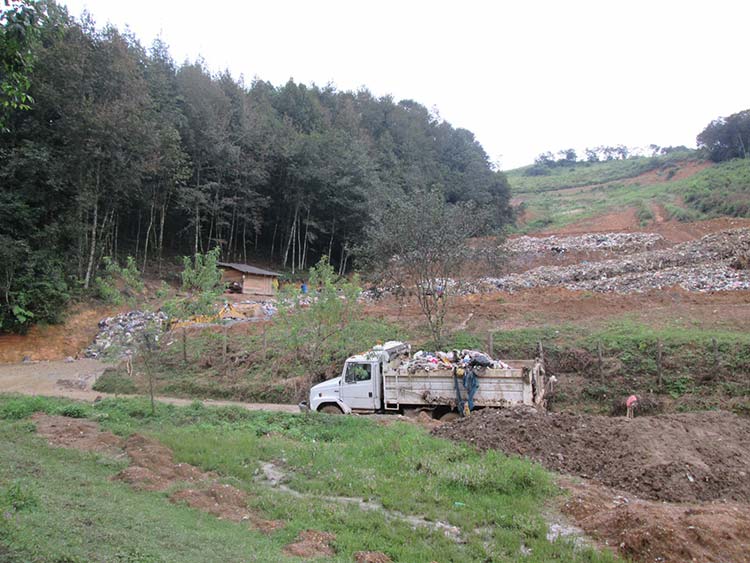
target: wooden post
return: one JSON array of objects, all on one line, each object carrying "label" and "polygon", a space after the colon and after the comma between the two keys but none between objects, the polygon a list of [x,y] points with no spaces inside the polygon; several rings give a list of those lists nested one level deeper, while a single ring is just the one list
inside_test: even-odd
[{"label": "wooden post", "polygon": [[656,362],[658,381],[658,386],[661,388],[663,384],[663,370],[662,366],[663,352],[663,347],[662,340],[658,338],[657,343],[657,347]]},{"label": "wooden post", "polygon": [[494,358],[494,336],[491,330],[488,334],[488,351],[490,358]]},{"label": "wooden post", "polygon": [[720,368],[720,360],[718,342],[715,336],[712,340],[714,360],[714,365],[717,372]]},{"label": "wooden post", "polygon": [[262,335],[263,355],[263,360],[267,360],[267,323],[266,321],[262,321],[263,327]]},{"label": "wooden post", "polygon": [[224,324],[223,331],[223,336],[222,357],[222,361],[225,367],[227,362],[228,344],[228,326]]},{"label": "wooden post", "polygon": [[597,341],[597,348],[598,370],[598,375],[600,379],[603,379],[603,357],[601,341]]},{"label": "wooden post", "polygon": [[537,342],[538,350],[538,357],[541,364],[543,366],[545,365],[544,350],[542,341],[541,340]]},{"label": "wooden post", "polygon": [[187,366],[187,362],[186,341],[186,327],[183,327],[182,334],[182,346],[183,364]]}]

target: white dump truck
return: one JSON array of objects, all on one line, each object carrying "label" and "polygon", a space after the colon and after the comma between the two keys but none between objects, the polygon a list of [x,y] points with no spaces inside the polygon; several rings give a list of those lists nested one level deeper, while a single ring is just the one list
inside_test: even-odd
[{"label": "white dump truck", "polygon": [[[309,401],[300,404],[301,409],[333,414],[366,413],[384,413],[413,414],[423,411],[435,418],[446,420],[459,416],[459,410],[468,393],[457,374],[454,366],[447,362],[436,363],[428,368],[422,367],[411,356],[410,346],[404,342],[391,341],[374,347],[368,352],[350,357],[346,361],[340,376],[315,385],[310,390]],[[543,365],[540,360],[511,360],[499,364],[503,367],[474,367],[477,385],[473,397],[473,407],[477,409],[522,404],[543,406],[546,384]]]}]

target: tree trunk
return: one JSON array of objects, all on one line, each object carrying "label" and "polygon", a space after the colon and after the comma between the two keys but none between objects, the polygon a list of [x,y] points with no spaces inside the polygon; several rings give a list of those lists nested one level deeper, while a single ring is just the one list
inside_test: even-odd
[{"label": "tree trunk", "polygon": [[273,260],[275,253],[275,243],[277,234],[278,226],[278,219],[274,224],[274,232],[273,230],[271,249],[270,256],[272,260]]},{"label": "tree trunk", "polygon": [[[243,221],[242,243],[243,253],[243,261],[247,264],[247,244],[246,235],[247,217]],[[257,236],[256,238],[256,250],[257,248]]]},{"label": "tree trunk", "polygon": [[158,263],[159,273],[161,273],[162,267],[163,248],[165,219],[167,202],[165,197],[162,203],[160,216],[160,220],[158,240]]},{"label": "tree trunk", "polygon": [[195,213],[195,227],[194,250],[194,255],[197,255],[199,250],[199,230],[200,218],[199,207],[198,202],[196,202]]},{"label": "tree trunk", "polygon": [[97,227],[98,217],[98,197],[94,203],[94,208],[92,225],[91,230],[91,238],[88,262],[84,282],[84,289],[89,289],[96,248]]},{"label": "tree trunk", "polygon": [[334,237],[335,229],[335,217],[332,221],[332,226],[331,235],[329,243],[328,256],[328,261],[330,265],[332,254],[332,250]]},{"label": "tree trunk", "polygon": [[234,248],[235,236],[235,232],[236,212],[237,204],[235,203],[232,209],[232,215],[231,220],[229,237],[227,247],[227,252],[230,257],[236,258],[236,253]]},{"label": "tree trunk", "polygon": [[308,205],[308,210],[306,220],[303,251],[302,253],[301,260],[300,269],[302,270],[306,268],[307,264],[307,254],[308,240],[309,226],[310,208]]},{"label": "tree trunk", "polygon": [[290,247],[292,250],[292,273],[294,273],[294,251],[293,247],[294,243],[297,220],[299,209],[299,201],[295,208],[292,224],[289,237],[287,243],[283,261],[283,267],[286,267],[289,255]]},{"label": "tree trunk", "polygon": [[144,250],[142,272],[144,275],[146,271],[149,242],[150,237],[154,220],[155,210],[155,193],[151,203],[149,217],[149,221],[146,233],[144,244]]},{"label": "tree trunk", "polygon": [[136,261],[138,261],[139,255],[140,242],[141,224],[141,211],[139,210],[138,212],[137,231],[136,243],[134,257]]}]

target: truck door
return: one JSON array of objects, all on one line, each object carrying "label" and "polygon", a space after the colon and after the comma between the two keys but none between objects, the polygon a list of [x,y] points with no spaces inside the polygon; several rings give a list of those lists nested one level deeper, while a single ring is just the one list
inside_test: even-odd
[{"label": "truck door", "polygon": [[342,381],[341,398],[350,408],[355,409],[376,410],[379,399],[375,384],[377,380],[377,364],[362,362],[347,362],[345,372]]}]

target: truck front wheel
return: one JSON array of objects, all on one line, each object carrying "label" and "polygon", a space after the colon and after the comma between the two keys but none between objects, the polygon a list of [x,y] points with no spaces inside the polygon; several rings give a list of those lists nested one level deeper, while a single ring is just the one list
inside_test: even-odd
[{"label": "truck front wheel", "polygon": [[320,412],[328,414],[334,414],[336,415],[343,414],[341,410],[338,406],[328,404],[330,405],[326,405],[319,409],[319,413]]}]

